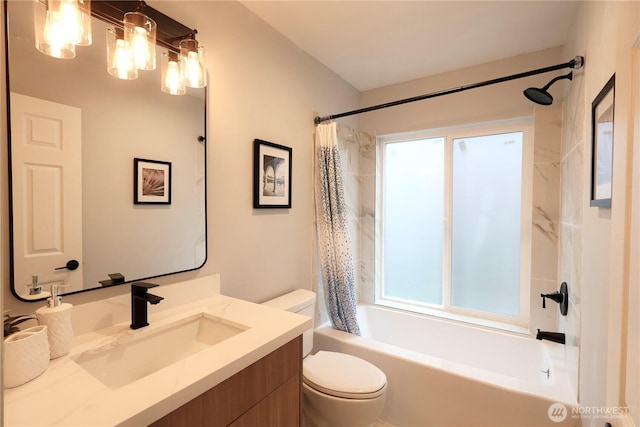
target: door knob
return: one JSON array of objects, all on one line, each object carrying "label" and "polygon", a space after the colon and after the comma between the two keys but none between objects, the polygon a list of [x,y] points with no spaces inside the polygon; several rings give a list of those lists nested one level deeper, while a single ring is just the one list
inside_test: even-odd
[{"label": "door knob", "polygon": [[79,262],[76,260],[70,260],[65,264],[67,265],[60,267],[54,269],[57,270],[67,269],[72,271],[77,269],[79,266]]}]

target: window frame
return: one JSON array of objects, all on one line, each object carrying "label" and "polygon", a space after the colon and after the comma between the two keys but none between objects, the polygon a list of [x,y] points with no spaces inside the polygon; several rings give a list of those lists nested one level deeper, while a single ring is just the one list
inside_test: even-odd
[{"label": "window frame", "polygon": [[[534,143],[533,134],[533,117],[529,116],[496,121],[470,124],[418,131],[376,136],[376,162],[375,267],[375,287],[374,304],[383,306],[511,331],[525,334],[529,332],[531,280],[532,215]],[[456,139],[508,133],[523,132],[522,151],[521,204],[520,223],[520,304],[518,317],[487,312],[451,305],[452,225],[453,157],[453,140]],[[424,303],[386,296],[384,292],[384,171],[385,164],[384,153],[386,144],[433,138],[445,138],[445,177],[443,230],[444,234],[443,251],[443,263],[442,304],[438,305]]]}]

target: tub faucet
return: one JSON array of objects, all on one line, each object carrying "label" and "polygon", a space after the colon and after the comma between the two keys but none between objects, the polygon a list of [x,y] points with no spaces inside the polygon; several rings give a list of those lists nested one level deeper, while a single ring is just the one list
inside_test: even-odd
[{"label": "tub faucet", "polygon": [[562,344],[565,344],[565,335],[564,333],[556,332],[552,332],[542,331],[539,329],[537,331],[536,339],[541,340],[547,340]]},{"label": "tub faucet", "polygon": [[159,285],[155,284],[140,282],[131,284],[131,329],[138,329],[149,325],[147,317],[148,310],[147,309],[147,303],[155,305],[165,298],[148,293],[148,289]]}]

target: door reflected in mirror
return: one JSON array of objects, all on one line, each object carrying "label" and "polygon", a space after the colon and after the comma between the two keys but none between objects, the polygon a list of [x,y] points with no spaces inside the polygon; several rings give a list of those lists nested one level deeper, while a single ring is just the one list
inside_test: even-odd
[{"label": "door reflected in mirror", "polygon": [[[138,79],[129,81],[117,79],[107,73],[105,39],[109,25],[93,17],[93,45],[76,49],[76,58],[69,60],[52,58],[37,51],[34,39],[32,2],[7,2],[8,79],[11,168],[12,285],[14,294],[23,299],[39,299],[44,295],[30,295],[27,286],[37,274],[45,291],[49,283],[65,283],[65,294],[201,268],[206,260],[206,204],[205,89],[187,89],[187,95],[173,96],[161,91],[160,70],[140,71]],[[170,178],[148,187],[171,195],[171,203],[135,204],[135,157],[171,165]],[[149,171],[142,175],[157,180],[161,171]],[[80,265],[76,269],[61,268],[76,259]],[[165,50],[158,48],[157,56]]]}]

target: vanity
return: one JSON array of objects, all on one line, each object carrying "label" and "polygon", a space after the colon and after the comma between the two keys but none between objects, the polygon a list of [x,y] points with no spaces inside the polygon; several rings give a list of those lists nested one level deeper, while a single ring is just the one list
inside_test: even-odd
[{"label": "vanity", "polygon": [[82,426],[93,425],[116,426],[212,426],[299,425],[302,376],[302,334],[311,324],[311,318],[220,295],[220,276],[212,275],[154,288],[154,293],[165,298],[160,304],[149,308],[149,326],[136,330],[130,329],[130,294],[123,295],[74,307],[72,315],[75,333],[73,348],[68,355],[52,360],[43,375],[21,386],[4,390],[4,421],[6,426]]}]

